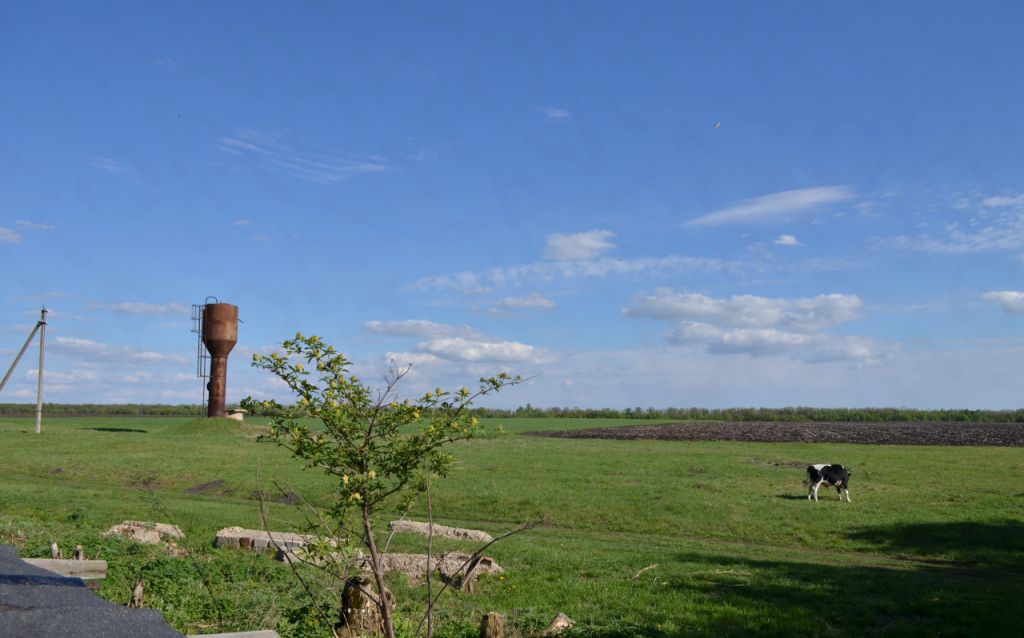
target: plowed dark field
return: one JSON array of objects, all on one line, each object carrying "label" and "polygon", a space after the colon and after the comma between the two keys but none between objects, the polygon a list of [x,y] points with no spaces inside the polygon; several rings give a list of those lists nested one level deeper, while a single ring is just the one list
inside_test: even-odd
[{"label": "plowed dark field", "polygon": [[626,425],[618,427],[535,432],[529,435],[549,437],[624,440],[701,440],[767,442],[796,442],[954,446],[1024,446],[1024,424],[971,424],[940,422],[865,423],[861,422],[702,422],[649,425]]}]

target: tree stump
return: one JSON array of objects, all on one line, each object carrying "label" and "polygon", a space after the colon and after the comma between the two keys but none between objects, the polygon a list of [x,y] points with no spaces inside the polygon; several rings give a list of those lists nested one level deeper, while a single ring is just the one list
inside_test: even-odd
[{"label": "tree stump", "polygon": [[[346,581],[342,594],[341,627],[340,635],[352,637],[368,635],[379,635],[383,629],[383,621],[373,588],[372,582],[368,577],[356,576]],[[394,609],[394,596],[389,590],[385,589],[385,598],[389,611]]]},{"label": "tree stump", "polygon": [[504,638],[504,634],[505,616],[496,612],[490,612],[482,617],[479,633],[479,638]]}]

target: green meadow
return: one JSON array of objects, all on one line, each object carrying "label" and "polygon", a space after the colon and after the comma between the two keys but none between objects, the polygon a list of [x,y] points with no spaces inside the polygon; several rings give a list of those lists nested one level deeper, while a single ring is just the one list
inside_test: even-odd
[{"label": "green meadow", "polygon": [[[434,516],[438,523],[482,529],[496,535],[526,521],[542,519],[541,525],[494,544],[488,551],[505,569],[504,575],[483,577],[473,593],[446,592],[438,612],[441,636],[472,636],[483,612],[506,613],[512,636],[529,636],[561,611],[576,621],[573,636],[1018,636],[1024,621],[1024,450],[1011,448],[574,440],[522,436],[529,431],[618,425],[615,419],[486,419],[490,435],[453,446],[456,469],[432,489]],[[241,424],[191,422],[185,417],[45,419],[41,436],[33,433],[33,419],[0,418],[0,542],[16,545],[23,556],[46,556],[52,540],[68,552],[78,543],[111,565],[100,594],[124,603],[136,578],[145,581],[147,606],[161,610],[169,622],[184,633],[275,629],[283,636],[329,635],[309,624],[308,601],[289,570],[270,556],[212,548],[213,533],[226,526],[261,527],[258,492],[278,494],[275,484],[296,491],[312,502],[327,502],[333,482],[321,473],[304,469],[283,450],[257,441],[260,419]],[[130,519],[174,523],[186,532],[186,557],[98,535],[109,526]],[[802,481],[807,463],[840,462],[853,469],[850,505],[823,489],[820,503],[808,503]],[[395,575],[390,584],[398,599],[401,632],[409,634],[422,613],[425,588]],[[270,527],[282,531],[300,531],[304,517],[292,504],[269,503]],[[426,538],[396,534],[392,550],[425,551]],[[473,544],[434,541],[438,548],[472,550]],[[417,503],[408,517],[425,521],[426,505]],[[382,533],[398,512],[384,512],[377,524]]]}]

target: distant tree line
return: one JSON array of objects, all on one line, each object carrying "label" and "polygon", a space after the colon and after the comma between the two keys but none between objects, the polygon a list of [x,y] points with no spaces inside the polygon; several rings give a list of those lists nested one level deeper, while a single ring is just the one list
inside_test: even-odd
[{"label": "distant tree line", "polygon": [[[695,407],[685,408],[645,408],[639,407],[620,409],[604,408],[557,407],[540,408],[528,404],[514,409],[472,408],[472,414],[478,417],[591,418],[734,421],[813,421],[817,422],[838,421],[883,422],[933,421],[956,422],[993,423],[1005,422],[1024,423],[1024,409],[1012,410],[969,410],[965,409],[927,410],[900,408],[819,408],[809,407],[708,409]],[[43,415],[54,416],[201,416],[205,414],[205,406],[181,404],[177,405],[153,404],[44,404]],[[35,405],[22,403],[0,403],[0,416],[30,417],[35,415]]]},{"label": "distant tree line", "polygon": [[817,422],[838,421],[883,422],[932,421],[989,423],[1000,422],[1024,423],[1024,409],[1012,410],[970,410],[966,409],[926,410],[902,408],[824,408],[802,407],[766,408],[736,408],[714,409],[693,407],[687,408],[647,408],[637,407],[624,409],[564,407],[540,408],[528,405],[511,409],[475,408],[475,414],[480,417],[608,418],[633,419],[740,421],[813,421]]},{"label": "distant tree line", "polygon": [[[43,403],[43,416],[198,416],[205,413],[205,406],[181,404],[177,405],[153,404],[71,404]],[[35,416],[36,404],[14,403],[0,403],[0,416]]]}]

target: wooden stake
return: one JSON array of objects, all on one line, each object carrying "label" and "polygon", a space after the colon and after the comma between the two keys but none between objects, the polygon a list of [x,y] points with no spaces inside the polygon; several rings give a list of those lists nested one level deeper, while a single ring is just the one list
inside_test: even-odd
[{"label": "wooden stake", "polygon": [[61,550],[56,542],[52,542],[50,546],[51,559],[63,559],[62,551]]},{"label": "wooden stake", "polygon": [[74,554],[73,559],[79,561],[85,560],[84,550],[83,546],[79,544],[80,545],[76,545]]}]

